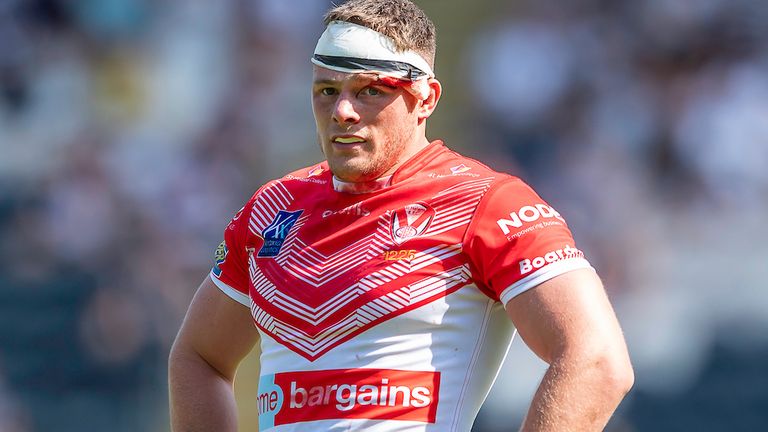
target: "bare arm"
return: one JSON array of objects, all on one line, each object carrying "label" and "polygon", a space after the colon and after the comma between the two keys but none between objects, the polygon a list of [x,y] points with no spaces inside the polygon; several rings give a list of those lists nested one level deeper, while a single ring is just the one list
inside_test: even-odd
[{"label": "bare arm", "polygon": [[527,345],[541,358],[548,363],[549,367],[535,394],[521,431],[599,431],[604,428],[610,417],[633,383],[634,377],[625,342],[618,322],[597,275],[590,269],[573,271],[559,276],[510,300],[507,304],[507,312]]},{"label": "bare arm", "polygon": [[250,351],[258,340],[258,333],[252,323],[249,309],[229,298],[207,277],[202,283],[194,297],[169,355],[169,387],[172,430],[176,432],[214,431],[223,432],[237,431],[237,414],[233,391],[233,381],[238,364]]}]

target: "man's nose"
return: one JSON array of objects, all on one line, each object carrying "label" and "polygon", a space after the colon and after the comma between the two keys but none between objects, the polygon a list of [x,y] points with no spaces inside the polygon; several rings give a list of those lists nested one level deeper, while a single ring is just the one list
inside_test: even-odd
[{"label": "man's nose", "polygon": [[347,96],[340,96],[335,105],[333,116],[335,122],[341,125],[348,125],[355,124],[360,121],[360,117],[352,101]]}]

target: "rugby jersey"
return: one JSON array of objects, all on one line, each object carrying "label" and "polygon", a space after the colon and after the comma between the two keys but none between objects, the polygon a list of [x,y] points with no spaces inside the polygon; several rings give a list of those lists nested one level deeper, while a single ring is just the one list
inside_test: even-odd
[{"label": "rugby jersey", "polygon": [[335,189],[332,173],[325,162],[293,172],[260,188],[227,226],[210,276],[224,293],[249,308],[261,336],[260,379],[256,399],[261,431],[469,431],[502,363],[516,330],[503,309],[509,300],[543,282],[571,270],[591,267],[577,247],[563,217],[520,179],[493,170],[435,141],[398,168],[386,186],[368,193],[348,193]]}]

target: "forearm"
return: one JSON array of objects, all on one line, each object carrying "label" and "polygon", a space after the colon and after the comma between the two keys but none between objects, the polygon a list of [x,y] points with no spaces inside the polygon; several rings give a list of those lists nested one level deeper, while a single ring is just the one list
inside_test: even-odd
[{"label": "forearm", "polygon": [[223,376],[195,353],[174,349],[171,355],[169,365],[169,384],[171,423],[173,432],[233,432],[237,431],[237,412],[233,389],[232,381]]},{"label": "forearm", "polygon": [[632,385],[633,377],[629,364],[617,363],[605,358],[576,361],[568,358],[562,358],[552,362],[535,394],[523,425],[521,432],[572,431],[602,431],[614,411]]}]

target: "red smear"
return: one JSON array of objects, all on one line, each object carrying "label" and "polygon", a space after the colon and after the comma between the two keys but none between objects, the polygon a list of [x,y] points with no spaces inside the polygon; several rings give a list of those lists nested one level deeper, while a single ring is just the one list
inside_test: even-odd
[{"label": "red smear", "polygon": [[411,81],[388,76],[381,76],[377,79],[386,86],[393,87],[407,87],[411,85]]},{"label": "red smear", "polygon": [[423,99],[414,81],[387,76],[379,76],[378,79],[380,83],[388,87],[395,88],[403,88],[407,92],[413,95],[418,99]]}]

